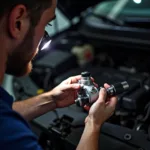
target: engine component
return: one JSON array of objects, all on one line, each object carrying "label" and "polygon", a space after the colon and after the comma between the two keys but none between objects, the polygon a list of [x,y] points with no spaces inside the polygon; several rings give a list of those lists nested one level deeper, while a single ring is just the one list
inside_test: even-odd
[{"label": "engine component", "polygon": [[75,68],[79,65],[77,65],[76,57],[70,53],[61,51],[60,50],[56,50],[48,53],[43,57],[35,62],[34,65],[34,69],[30,75],[30,76],[32,79],[38,86],[46,91],[47,91],[53,88],[54,87],[53,82],[54,78],[61,74],[70,69]]},{"label": "engine component", "polygon": [[33,82],[29,76],[24,76],[26,77],[14,78],[13,81],[13,90],[16,98],[19,100],[27,99],[27,98],[35,96],[38,94],[40,94],[40,90],[42,94],[42,89],[41,89]]},{"label": "engine component", "polygon": [[[91,74],[88,72],[82,72],[81,75],[82,77],[80,81],[79,80],[79,84],[81,84],[81,88],[79,92],[78,93],[78,97],[75,101],[78,106],[82,106],[82,107],[86,104],[91,104],[96,101],[99,95],[99,89],[96,87],[95,86],[92,82],[91,78]],[[107,90],[108,97],[109,96],[114,96],[122,93],[129,89],[129,86],[127,82],[125,80],[124,82],[118,83],[115,84],[110,86]]]},{"label": "engine component", "polygon": [[79,92],[78,93],[78,97],[75,101],[78,106],[83,106],[88,103],[92,103],[98,98],[98,94],[99,92],[98,88],[94,86],[91,80],[91,74],[88,72],[82,72],[81,75],[82,77],[80,81],[79,80],[79,84],[81,84],[81,88]]},{"label": "engine component", "polygon": [[77,45],[72,48],[72,53],[76,56],[78,60],[78,64],[81,66],[84,66],[90,62],[92,62],[94,58],[94,47],[92,45],[88,44],[84,44],[82,45]]},{"label": "engine component", "polygon": [[113,85],[110,85],[112,86],[107,89],[107,93],[109,96],[113,96],[118,95],[124,92],[129,89],[129,83],[128,85],[127,81],[122,82],[118,83],[117,83]]}]

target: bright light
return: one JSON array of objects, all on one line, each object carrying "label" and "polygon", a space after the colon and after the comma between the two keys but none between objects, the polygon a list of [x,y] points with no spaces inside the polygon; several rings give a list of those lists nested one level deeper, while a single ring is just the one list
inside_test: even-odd
[{"label": "bright light", "polygon": [[47,49],[52,41],[51,39],[50,41],[49,41],[46,43],[44,45],[41,50]]},{"label": "bright light", "polygon": [[140,4],[142,1],[143,0],[133,0],[135,3]]}]

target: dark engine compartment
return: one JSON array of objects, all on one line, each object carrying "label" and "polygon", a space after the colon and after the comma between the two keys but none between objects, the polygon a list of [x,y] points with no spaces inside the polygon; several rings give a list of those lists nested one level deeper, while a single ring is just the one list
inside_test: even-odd
[{"label": "dark engine compartment", "polygon": [[[147,28],[140,28],[131,21],[129,26],[126,24],[120,26],[109,20],[95,15],[89,12],[79,23],[64,31],[54,36],[49,50],[41,51],[35,59],[33,63],[34,68],[32,73],[28,77],[18,78],[14,78],[13,86],[15,93],[17,99],[24,99],[38,94],[42,91],[48,91],[56,86],[68,77],[79,74],[83,71],[90,71],[95,80],[101,87],[105,83],[111,84],[125,80],[129,82],[130,87],[129,91],[121,95],[118,95],[119,101],[115,113],[103,126],[101,131],[100,146],[101,150],[105,150],[109,149],[116,150],[122,149],[123,150],[148,150],[150,147],[150,30]],[[74,105],[67,108],[59,109],[54,112],[51,112],[36,119],[30,124],[40,132],[39,137],[39,142],[45,150],[50,149],[75,149],[78,143],[84,128],[84,120],[87,114],[83,109]]]}]

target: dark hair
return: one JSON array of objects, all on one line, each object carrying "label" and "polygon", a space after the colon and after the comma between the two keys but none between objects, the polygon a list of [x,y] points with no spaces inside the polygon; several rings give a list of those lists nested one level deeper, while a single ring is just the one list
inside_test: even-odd
[{"label": "dark hair", "polygon": [[0,18],[1,18],[6,14],[4,13],[9,13],[15,6],[21,4],[25,5],[29,13],[29,14],[31,21],[32,26],[36,26],[41,17],[41,16],[44,11],[45,10],[51,6],[52,0],[4,0],[0,5]]}]

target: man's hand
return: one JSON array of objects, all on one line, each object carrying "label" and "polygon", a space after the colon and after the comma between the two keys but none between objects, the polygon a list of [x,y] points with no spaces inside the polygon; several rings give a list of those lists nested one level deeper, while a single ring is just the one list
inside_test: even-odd
[{"label": "man's hand", "polygon": [[99,129],[104,122],[114,113],[116,104],[117,104],[117,97],[115,97],[107,98],[106,88],[111,87],[107,84],[104,85],[105,88],[101,89],[100,91],[98,100],[94,103],[90,109],[89,114],[85,121],[85,123],[92,122],[92,124]]},{"label": "man's hand", "polygon": [[[52,98],[56,104],[56,108],[61,108],[66,107],[75,103],[75,99],[77,98],[77,93],[80,88],[80,84],[78,84],[78,82],[81,78],[81,75],[77,76],[71,77],[64,81],[50,92],[52,97]],[[91,79],[94,83],[94,79],[92,78]],[[95,82],[94,84],[97,86]]]},{"label": "man's hand", "polygon": [[[77,149],[78,150],[98,150],[99,148],[99,142],[100,129],[102,125],[113,113],[114,112],[117,101],[117,97],[115,97],[107,98],[107,96],[106,89],[101,89],[100,91],[98,100],[92,105],[90,109],[89,114],[85,121],[85,128],[82,136],[78,146]],[[104,87],[107,88],[110,86],[107,84],[105,84]]]}]

